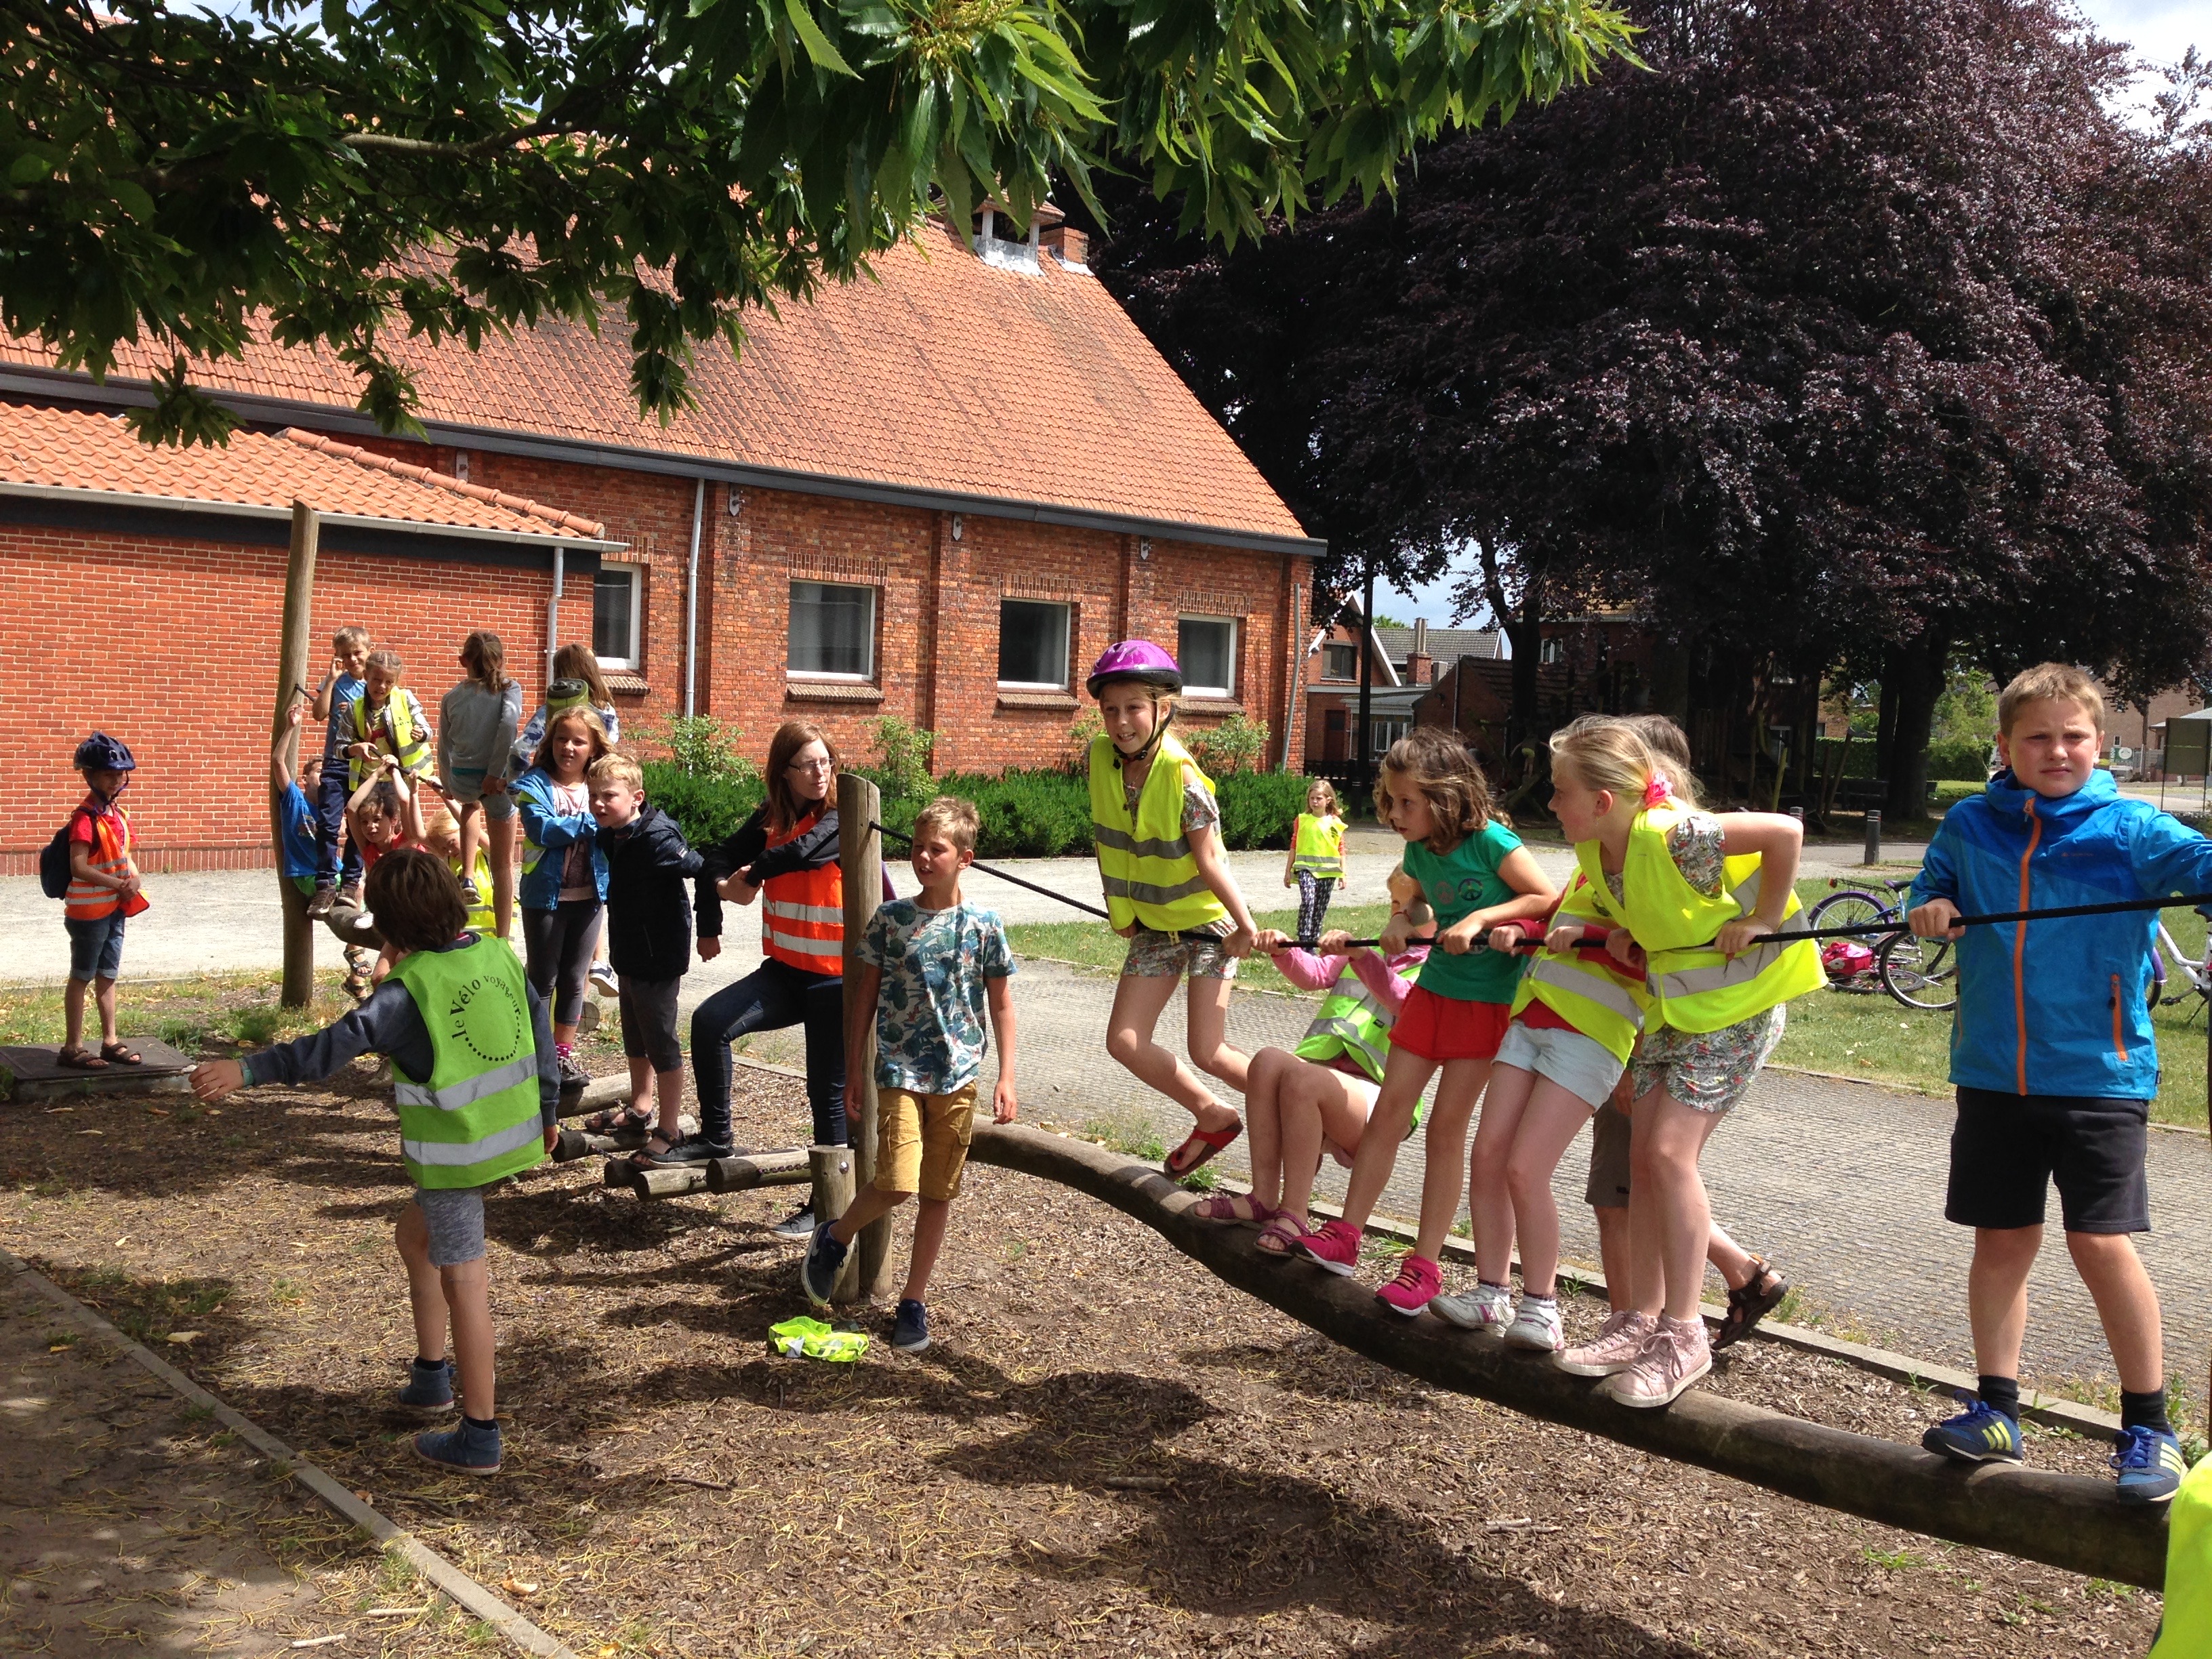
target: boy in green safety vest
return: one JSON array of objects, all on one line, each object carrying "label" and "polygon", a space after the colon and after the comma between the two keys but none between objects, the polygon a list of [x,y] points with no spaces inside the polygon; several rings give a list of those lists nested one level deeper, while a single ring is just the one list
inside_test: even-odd
[{"label": "boy in green safety vest", "polygon": [[237,1060],[204,1062],[191,1074],[195,1095],[210,1103],[246,1085],[320,1081],[365,1053],[392,1060],[404,1167],[416,1190],[398,1221],[396,1245],[407,1267],[418,1352],[399,1406],[426,1417],[453,1409],[457,1361],[463,1420],[451,1430],[417,1436],[414,1448],[424,1459],[455,1472],[490,1475],[501,1468],[483,1189],[541,1162],[556,1139],[559,1085],[547,1010],[506,943],[465,930],[468,908],[458,879],[442,860],[416,848],[386,853],[368,873],[367,900],[396,962],[390,979],[360,1007],[319,1033]]}]

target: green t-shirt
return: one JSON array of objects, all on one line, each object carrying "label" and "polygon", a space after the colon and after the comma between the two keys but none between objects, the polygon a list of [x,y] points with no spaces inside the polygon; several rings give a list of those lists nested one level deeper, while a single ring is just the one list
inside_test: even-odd
[{"label": "green t-shirt", "polygon": [[[1498,865],[1522,842],[1512,830],[1493,819],[1446,854],[1433,854],[1423,842],[1407,842],[1401,863],[1407,873],[1418,882],[1436,915],[1438,933],[1474,911],[1507,902],[1516,895],[1498,874]],[[1486,947],[1457,956],[1439,948],[1431,951],[1419,983],[1437,996],[1459,1000],[1511,1003],[1525,961],[1521,956],[1492,952]]]}]

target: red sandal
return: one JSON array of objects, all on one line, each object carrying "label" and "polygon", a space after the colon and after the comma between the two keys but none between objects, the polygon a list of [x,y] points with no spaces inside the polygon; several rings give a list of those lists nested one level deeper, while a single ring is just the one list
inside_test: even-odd
[{"label": "red sandal", "polygon": [[1261,1204],[1247,1194],[1218,1193],[1206,1197],[1193,1206],[1190,1212],[1200,1219],[1226,1224],[1268,1222],[1278,1212]]},{"label": "red sandal", "polygon": [[[1240,1119],[1223,1129],[1211,1131],[1195,1129],[1168,1158],[1164,1166],[1166,1173],[1172,1178],[1181,1179],[1208,1162],[1242,1134],[1244,1126]],[[1198,1149],[1197,1155],[1184,1162],[1178,1162],[1194,1149]]]}]

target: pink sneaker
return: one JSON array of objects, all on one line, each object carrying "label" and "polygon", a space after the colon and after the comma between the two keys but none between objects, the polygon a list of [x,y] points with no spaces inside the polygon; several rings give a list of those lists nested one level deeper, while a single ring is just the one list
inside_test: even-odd
[{"label": "pink sneaker", "polygon": [[1409,1254],[1403,1258],[1397,1276],[1377,1290],[1376,1297],[1395,1311],[1409,1317],[1419,1316],[1441,1290],[1441,1271],[1437,1262],[1416,1254]]},{"label": "pink sneaker", "polygon": [[1666,1406],[1711,1370],[1711,1349],[1702,1319],[1696,1317],[1680,1322],[1662,1316],[1637,1358],[1602,1386],[1616,1401],[1630,1407],[1650,1408]]},{"label": "pink sneaker", "polygon": [[1656,1321],[1634,1310],[1626,1310],[1611,1313],[1591,1342],[1567,1349],[1555,1355],[1555,1364],[1571,1375],[1590,1377],[1607,1377],[1626,1369],[1644,1348],[1656,1328]]},{"label": "pink sneaker", "polygon": [[1298,1248],[1307,1259],[1329,1272],[1341,1275],[1352,1274],[1358,1264],[1361,1238],[1361,1230],[1340,1218],[1329,1220],[1298,1241]]}]

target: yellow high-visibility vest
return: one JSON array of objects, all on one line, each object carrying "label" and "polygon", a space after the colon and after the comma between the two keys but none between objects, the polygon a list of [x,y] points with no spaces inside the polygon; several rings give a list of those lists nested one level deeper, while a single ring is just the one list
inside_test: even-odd
[{"label": "yellow high-visibility vest", "polygon": [[[1754,914],[1761,895],[1762,862],[1756,854],[1725,858],[1721,894],[1711,898],[1700,893],[1682,877],[1668,847],[1668,834],[1686,814],[1680,806],[1668,805],[1640,812],[1631,831],[1622,872],[1626,904],[1614,901],[1607,889],[1595,841],[1577,844],[1575,853],[1592,902],[1604,918],[1629,928],[1647,954],[1648,1024],[1699,1034],[1730,1026],[1825,985],[1826,975],[1811,939],[1777,940],[1729,957],[1709,946],[1724,923]],[[1802,907],[1794,892],[1789,896],[1781,933],[1805,932]]]},{"label": "yellow high-visibility vest", "polygon": [[[1510,1011],[1517,1016],[1533,1001],[1540,1001],[1569,1021],[1577,1031],[1598,1042],[1626,1063],[1643,1028],[1650,999],[1645,991],[1602,964],[1612,958],[1571,950],[1561,956],[1546,949],[1532,958],[1520,981]],[[1614,925],[1591,899],[1589,878],[1579,868],[1570,880],[1556,914],[1556,921]]]},{"label": "yellow high-visibility vest", "polygon": [[1310,872],[1318,878],[1340,879],[1344,873],[1343,847],[1345,827],[1342,819],[1332,817],[1321,819],[1302,811],[1295,820],[1292,864],[1293,870]]},{"label": "yellow high-visibility vest", "polygon": [[1089,780],[1095,845],[1111,921],[1118,929],[1135,922],[1161,932],[1176,932],[1206,927],[1226,918],[1227,909],[1206,884],[1182,826],[1185,776],[1195,779],[1212,795],[1214,787],[1172,733],[1161,737],[1133,819],[1110,739],[1103,734],[1093,739],[1090,753]]},{"label": "yellow high-visibility vest", "polygon": [[2148,1659],[2198,1659],[2212,1651],[2212,1457],[2202,1458],[2185,1477],[2168,1511],[2168,1540],[2162,1620]]}]

